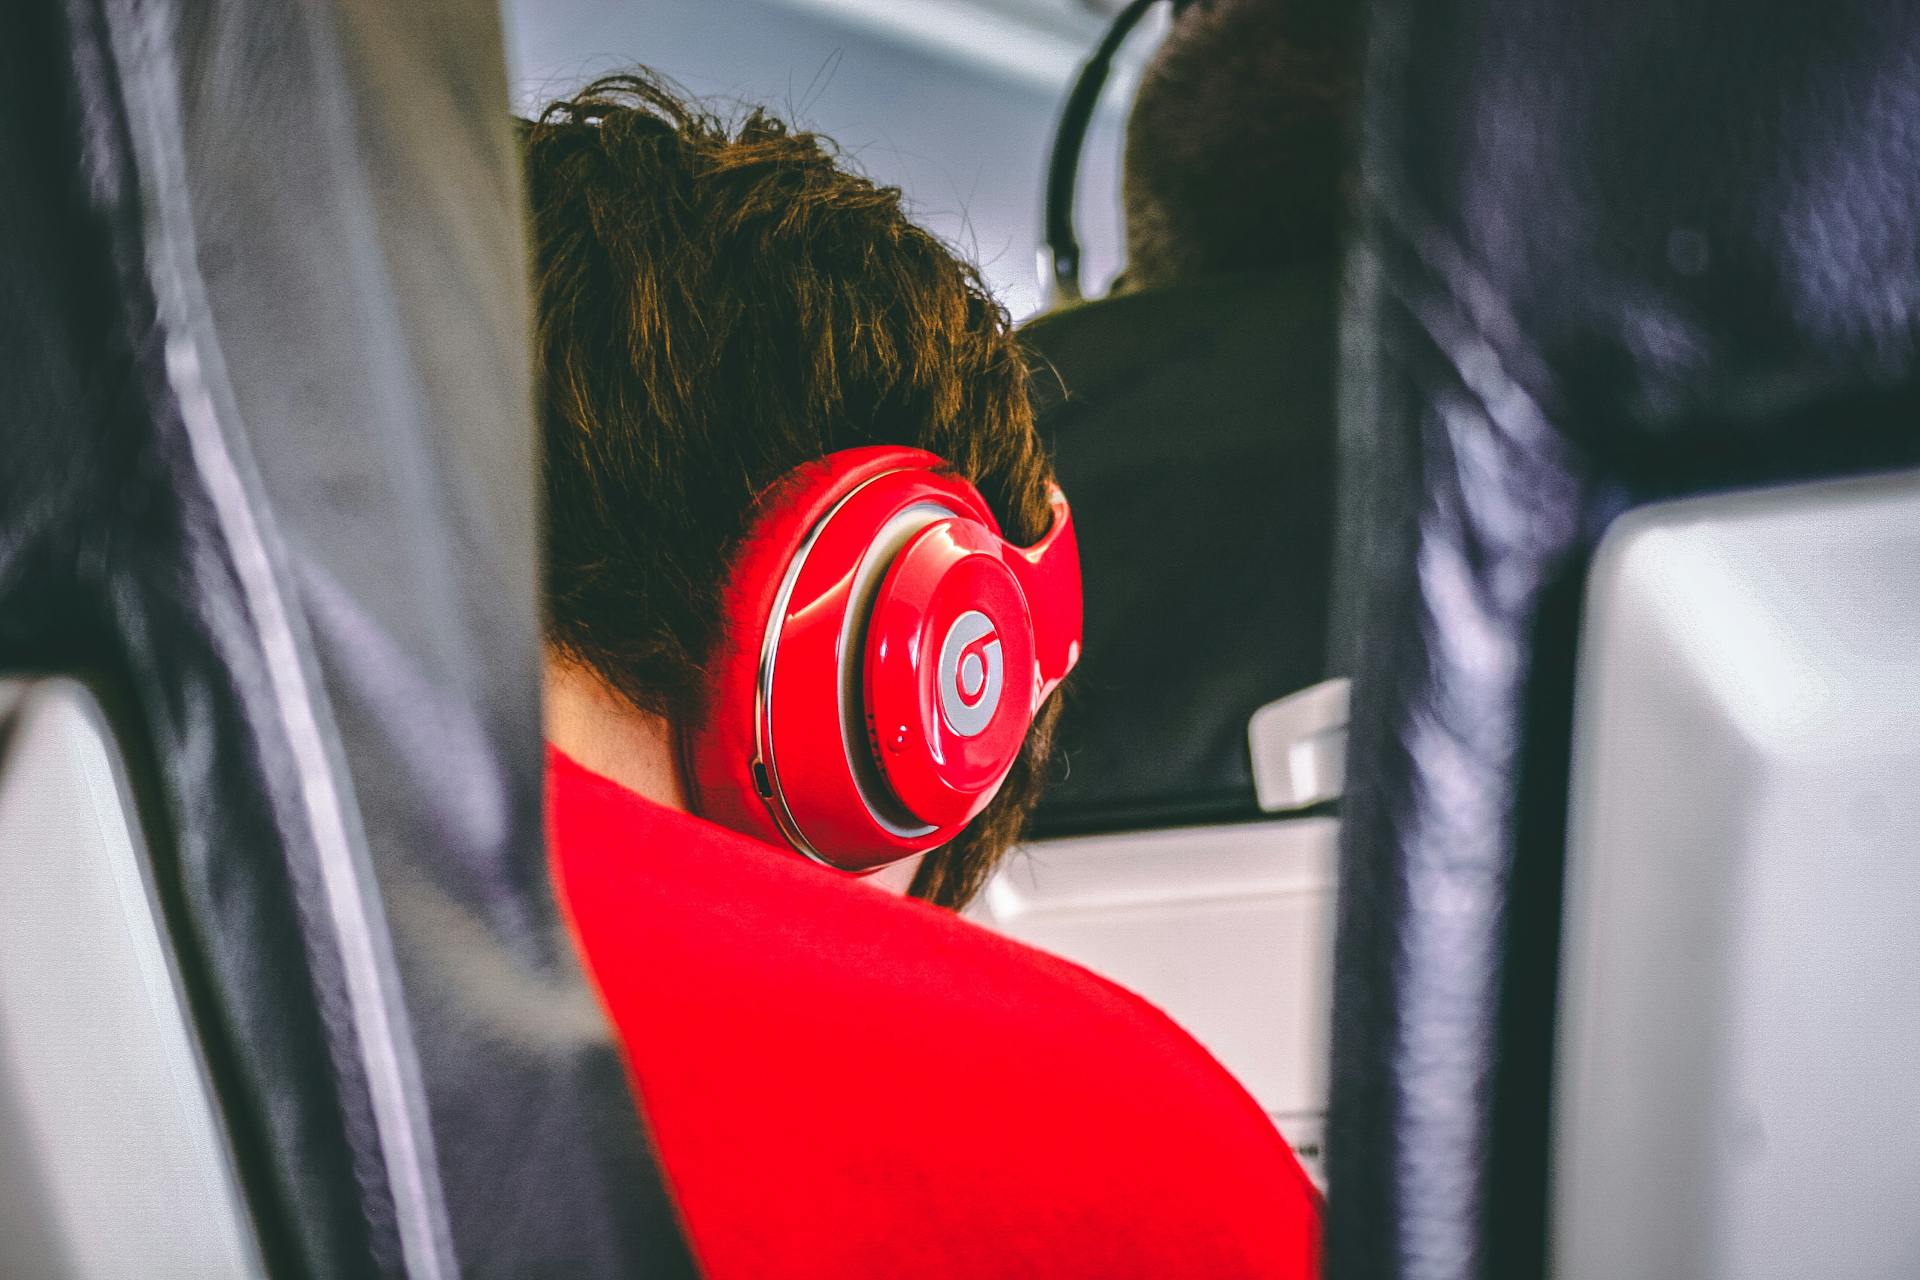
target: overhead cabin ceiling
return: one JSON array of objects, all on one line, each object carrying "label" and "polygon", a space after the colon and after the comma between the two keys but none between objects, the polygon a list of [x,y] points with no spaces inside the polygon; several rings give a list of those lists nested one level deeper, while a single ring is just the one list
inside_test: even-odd
[{"label": "overhead cabin ceiling", "polygon": [[856,26],[951,59],[978,65],[983,69],[1053,90],[1063,87],[1099,38],[1109,19],[1127,0],[775,0],[782,5]]}]

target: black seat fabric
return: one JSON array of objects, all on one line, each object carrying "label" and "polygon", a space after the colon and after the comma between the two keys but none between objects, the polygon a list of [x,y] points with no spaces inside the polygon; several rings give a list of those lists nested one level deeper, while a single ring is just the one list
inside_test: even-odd
[{"label": "black seat fabric", "polygon": [[1257,818],[1247,737],[1247,720],[1257,707],[1325,678],[1334,485],[1333,383],[1337,264],[1307,261],[1273,275],[1206,281],[1127,294],[1041,316],[1022,331],[1035,358],[1038,420],[1080,529],[1085,593],[1085,656],[1071,683],[1058,732],[1054,774],[1033,824],[1036,834],[1051,835]]},{"label": "black seat fabric", "polygon": [[1537,1276],[1542,1273],[1547,1095],[1576,617],[1588,549],[1614,513],[1654,498],[1769,480],[1889,467],[1920,456],[1920,169],[1920,12],[1900,4],[1643,0],[1576,7],[1515,0],[1381,0],[1373,9],[1356,288],[1341,428],[1352,487],[1346,519],[1369,536],[1342,552],[1360,638],[1344,826],[1329,1146],[1329,1277]]},{"label": "black seat fabric", "polygon": [[133,694],[129,724],[156,762],[147,808],[159,886],[269,1269],[275,1276],[672,1275],[691,1271],[604,1020],[558,920],[543,853],[536,667],[535,488],[523,244],[495,6],[447,1],[401,6],[341,0],[299,5],[29,0],[10,9],[0,51],[0,495],[0,670],[99,669]]}]

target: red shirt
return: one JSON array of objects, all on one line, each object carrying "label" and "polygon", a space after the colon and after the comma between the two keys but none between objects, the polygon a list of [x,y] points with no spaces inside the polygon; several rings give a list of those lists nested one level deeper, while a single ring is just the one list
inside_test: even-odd
[{"label": "red shirt", "polygon": [[1037,952],[938,909],[824,871],[742,835],[651,803],[550,750],[547,803],[556,881],[583,955],[610,1012],[694,1255],[712,1280],[1004,1277],[1170,1278],[1305,1277],[1316,1272],[1319,1198],[1258,1104],[1194,1041],[1148,1003],[1072,964]]}]

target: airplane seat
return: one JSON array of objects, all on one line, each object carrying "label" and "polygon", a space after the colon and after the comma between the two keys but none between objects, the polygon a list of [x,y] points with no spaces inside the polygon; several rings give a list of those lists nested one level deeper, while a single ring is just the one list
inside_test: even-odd
[{"label": "airplane seat", "polygon": [[1049,783],[1022,849],[987,887],[976,913],[1007,933],[1090,966],[1155,1001],[1213,1051],[1274,1117],[1310,1171],[1317,1171],[1323,1110],[1338,760],[1302,789],[1287,787],[1287,758],[1345,725],[1344,704],[1322,704],[1315,726],[1290,724],[1280,711],[1330,680],[1326,638],[1332,530],[1333,378],[1337,263],[1309,260],[1270,280],[1209,282],[1133,293],[1040,316],[1022,334],[1037,363],[1036,417],[1082,532],[1086,652],[1065,695]]},{"label": "airplane seat", "polygon": [[1920,1052],[1914,768],[1920,763],[1920,429],[1920,168],[1907,108],[1920,100],[1916,15],[1895,6],[1669,3],[1542,7],[1513,0],[1380,0],[1373,9],[1341,431],[1344,525],[1366,535],[1342,550],[1335,608],[1357,618],[1336,950],[1326,1272],[1329,1277],[1906,1276],[1920,1263],[1909,1206],[1920,1191],[1920,1091],[1908,1066]]},{"label": "airplane seat", "polygon": [[575,958],[547,877],[541,818],[534,465],[521,204],[494,6],[445,0],[418,6],[30,0],[12,9],[0,55],[0,536],[0,1036],[0,1274],[56,1277],[686,1275],[692,1268],[604,1015]]},{"label": "airplane seat", "polygon": [[1335,374],[1341,262],[1319,243],[1245,273],[1188,276],[1081,303],[1072,211],[1077,153],[1109,62],[1149,4],[1123,10],[1068,96],[1049,174],[1046,255],[1064,304],[1029,321],[1021,332],[1033,365],[1036,420],[1081,529],[1086,643],[1083,661],[1066,687],[1051,773],[1025,847],[987,887],[976,913],[1019,938],[1077,960],[1151,998],[1209,1047],[1275,1118],[1308,1169],[1318,1175],[1325,1097],[1333,887],[1345,683],[1327,642],[1335,523]]},{"label": "airplane seat", "polygon": [[1338,263],[1316,256],[1272,278],[1209,281],[1141,291],[1044,314],[1021,330],[1036,365],[1035,419],[1082,531],[1087,644],[1063,707],[1057,766],[1033,823],[1039,836],[1250,820],[1261,816],[1246,732],[1254,709],[1331,677],[1326,638],[1333,535],[1334,379]]}]

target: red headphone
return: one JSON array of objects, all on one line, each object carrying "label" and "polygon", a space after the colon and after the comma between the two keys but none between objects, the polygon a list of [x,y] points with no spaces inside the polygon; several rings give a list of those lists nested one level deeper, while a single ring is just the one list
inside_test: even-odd
[{"label": "red headphone", "polygon": [[978,492],[931,453],[897,446],[840,451],[799,467],[762,492],[723,591],[722,634],[708,685],[703,719],[684,740],[695,810],[705,817],[846,871],[868,871],[950,840],[989,803],[1006,777],[1041,704],[1079,659],[1083,610],[1077,545],[1065,496],[1053,488],[1051,528],[1031,549],[1011,546]]}]

